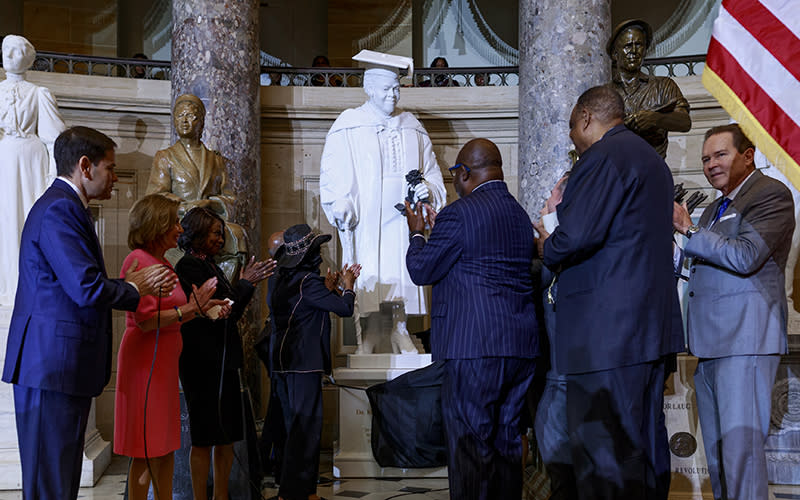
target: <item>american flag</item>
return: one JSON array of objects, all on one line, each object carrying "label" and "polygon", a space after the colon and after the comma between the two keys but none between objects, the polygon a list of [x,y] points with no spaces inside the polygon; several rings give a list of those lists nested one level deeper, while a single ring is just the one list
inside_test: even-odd
[{"label": "american flag", "polygon": [[702,79],[704,85],[765,155],[770,162],[783,172],[796,188],[800,188],[800,0],[723,0],[714,26]]}]

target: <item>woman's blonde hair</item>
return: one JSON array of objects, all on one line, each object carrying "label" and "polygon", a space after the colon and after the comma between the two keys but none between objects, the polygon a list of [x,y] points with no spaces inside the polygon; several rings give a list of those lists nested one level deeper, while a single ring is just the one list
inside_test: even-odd
[{"label": "woman's blonde hair", "polygon": [[129,222],[128,245],[131,250],[148,248],[160,237],[167,233],[167,231],[177,223],[179,202],[161,194],[150,194],[137,201],[129,212]]}]

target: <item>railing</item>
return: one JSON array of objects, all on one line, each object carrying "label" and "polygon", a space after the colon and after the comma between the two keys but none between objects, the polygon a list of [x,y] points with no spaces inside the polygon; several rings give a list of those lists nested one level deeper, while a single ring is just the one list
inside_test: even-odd
[{"label": "railing", "polygon": [[678,77],[698,75],[702,73],[702,70],[705,64],[706,55],[695,55],[691,56],[683,56],[645,59],[642,70],[647,72],[651,75],[659,76]]},{"label": "railing", "polygon": [[[37,53],[32,69],[41,71],[115,77],[169,80],[171,75],[171,63],[167,61],[99,57],[41,51]],[[404,85],[418,87],[518,86],[519,81],[518,66],[502,67],[440,68],[418,68],[410,81],[406,78],[402,80]],[[359,68],[302,68],[282,66],[260,68],[263,85],[342,87],[362,87],[364,70]],[[645,59],[642,70],[651,75],[677,77],[697,75],[701,73],[705,60],[705,55]]]},{"label": "railing", "polygon": [[[415,70],[412,80],[405,78],[400,81],[406,86],[421,87],[455,87],[478,86],[518,86],[518,67],[475,67],[473,68],[427,68]],[[364,70],[360,68],[307,68],[285,67],[261,67],[262,79],[267,80],[264,84],[287,86],[350,87],[362,87]]]},{"label": "railing", "polygon": [[170,61],[159,61],[139,59],[111,58],[38,51],[31,69],[37,71],[114,77],[170,80],[171,66]]}]

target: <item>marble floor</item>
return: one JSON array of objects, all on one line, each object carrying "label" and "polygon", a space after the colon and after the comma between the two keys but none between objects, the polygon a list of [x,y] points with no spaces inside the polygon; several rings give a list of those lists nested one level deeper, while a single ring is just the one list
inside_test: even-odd
[{"label": "marble floor", "polygon": [[[392,499],[413,500],[446,500],[450,498],[446,479],[360,479],[332,480],[330,461],[323,459],[321,470],[323,479],[318,488],[318,494],[329,500],[358,499],[363,500],[388,500]],[[126,482],[127,459],[123,457],[114,457],[110,466],[94,488],[81,488],[78,498],[82,500],[111,500],[123,498]],[[770,485],[770,500],[800,500],[800,486]],[[271,487],[272,483],[268,479],[263,482],[264,488],[262,492],[264,500],[268,500],[277,494],[277,490]],[[21,491],[0,491],[0,500],[22,500]],[[536,498],[536,494],[530,495],[526,498]],[[683,500],[687,497],[681,496],[679,500]]]}]

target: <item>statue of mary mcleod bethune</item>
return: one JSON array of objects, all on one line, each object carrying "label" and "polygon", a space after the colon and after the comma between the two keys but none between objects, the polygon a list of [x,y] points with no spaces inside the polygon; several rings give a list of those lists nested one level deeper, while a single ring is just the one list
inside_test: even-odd
[{"label": "statue of mary mcleod bethune", "polygon": [[[371,353],[380,340],[381,328],[380,304],[390,303],[392,314],[391,346],[395,353],[413,353],[418,352],[407,331],[406,322],[407,315],[425,315],[428,309],[423,289],[413,284],[405,267],[405,255],[408,245],[408,231],[403,212],[395,207],[408,197],[411,202],[426,201],[437,211],[443,207],[446,197],[441,171],[436,161],[429,136],[423,126],[412,114],[398,110],[400,69],[413,73],[413,61],[409,58],[363,50],[353,59],[367,64],[363,85],[368,99],[362,106],[343,111],[328,132],[321,161],[320,191],[322,207],[330,223],[337,227],[343,250],[343,263],[360,263],[363,271],[356,285],[357,304],[356,331],[359,346],[356,353]],[[365,331],[362,336],[359,317],[366,317]]]}]

